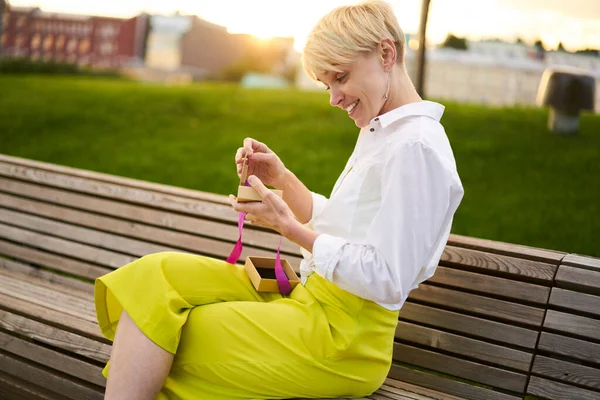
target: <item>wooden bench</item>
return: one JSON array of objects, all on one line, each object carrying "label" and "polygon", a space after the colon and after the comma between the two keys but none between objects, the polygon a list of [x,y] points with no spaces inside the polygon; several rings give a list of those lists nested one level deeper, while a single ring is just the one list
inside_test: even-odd
[{"label": "wooden bench", "polygon": [[527,392],[540,397],[556,400],[600,400],[600,260],[577,255],[568,255],[563,259],[556,276],[555,285],[552,289],[540,339]]},{"label": "wooden bench", "polygon": [[[100,334],[95,318],[92,283],[95,278],[146,254],[166,250],[181,251],[223,258],[229,254],[237,237],[237,217],[223,196],[0,155],[0,398],[41,398],[102,399],[105,381],[100,372],[110,353],[110,342]],[[521,399],[528,393],[541,395],[540,388],[551,377],[544,367],[547,355],[536,355],[537,341],[549,348],[558,335],[545,336],[556,330],[553,314],[592,321],[588,327],[597,327],[598,308],[581,310],[575,299],[572,306],[553,308],[545,316],[549,299],[560,299],[561,290],[568,289],[578,296],[589,296],[589,283],[552,289],[557,270],[574,279],[569,269],[582,267],[560,265],[566,253],[451,235],[436,275],[412,293],[400,314],[394,352],[394,364],[384,385],[370,399]],[[265,230],[249,227],[245,232],[243,260],[248,254],[273,256],[279,236]],[[298,246],[285,241],[281,249],[296,269],[300,261]],[[579,392],[586,385],[597,388],[598,380],[578,381],[572,386]],[[576,332],[580,340],[572,343],[573,352],[579,352],[582,335]],[[584,356],[568,353],[578,361]],[[571,311],[576,311],[582,315],[571,316]]]}]

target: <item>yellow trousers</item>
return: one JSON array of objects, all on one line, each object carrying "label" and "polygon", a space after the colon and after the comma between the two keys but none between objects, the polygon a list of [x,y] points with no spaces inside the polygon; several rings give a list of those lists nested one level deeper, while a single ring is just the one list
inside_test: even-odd
[{"label": "yellow trousers", "polygon": [[[209,400],[309,398],[366,396],[377,390],[384,380],[391,365],[393,341],[399,311],[389,311],[373,302],[358,297],[313,273],[304,285],[299,284],[288,297],[277,293],[260,293],[255,290],[243,267],[208,257],[175,252],[162,252],[147,255],[97,279],[95,283],[95,303],[98,322],[102,332],[108,339],[113,340],[121,313],[124,308],[139,328],[157,345],[175,355],[173,365],[165,384],[157,399],[200,399]],[[108,377],[109,361],[103,371],[103,376]]]}]

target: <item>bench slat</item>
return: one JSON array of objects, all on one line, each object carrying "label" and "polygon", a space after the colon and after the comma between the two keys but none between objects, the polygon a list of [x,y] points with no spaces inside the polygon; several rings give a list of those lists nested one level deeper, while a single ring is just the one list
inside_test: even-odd
[{"label": "bench slat", "polygon": [[465,356],[482,361],[485,361],[525,372],[528,372],[533,355],[522,351],[512,349],[502,346],[492,344],[429,328],[400,321],[398,324],[395,337],[402,340],[456,354],[458,357]]},{"label": "bench slat", "polygon": [[451,286],[476,292],[486,295],[495,295],[507,298],[513,300],[525,301],[543,305],[547,303],[551,288],[529,283],[515,281],[514,279],[507,279],[440,266],[435,273],[428,281],[429,282]]},{"label": "bench slat", "polygon": [[542,332],[538,346],[539,350],[573,358],[581,361],[585,361],[591,363],[595,363],[600,365],[600,344],[592,343],[586,341],[550,333],[546,332]]},{"label": "bench slat", "polygon": [[516,257],[558,265],[567,253],[558,251],[542,249],[528,246],[488,240],[488,239],[477,238],[454,234],[449,235],[448,244],[454,246],[474,249],[486,252]]},{"label": "bench slat", "polygon": [[485,318],[486,317],[496,318],[500,320],[518,323],[523,325],[536,327],[541,325],[543,318],[544,310],[519,304],[486,297],[434,286],[426,284],[421,284],[418,289],[411,291],[409,299],[421,302],[451,309],[455,309],[472,313]]},{"label": "bench slat", "polygon": [[596,316],[600,316],[600,296],[591,295],[563,289],[559,288],[553,288],[550,298],[549,304],[560,308],[578,311],[596,315]]},{"label": "bench slat", "polygon": [[0,326],[6,330],[28,338],[60,349],[66,352],[77,354],[83,357],[105,363],[109,359],[111,346],[106,343],[70,332],[62,328],[59,328],[35,321],[23,316],[12,313],[4,310],[0,310]]},{"label": "bench slat", "polygon": [[3,350],[14,354],[50,368],[75,377],[99,386],[104,387],[106,382],[105,378],[101,374],[102,368],[68,356],[7,334],[0,331],[0,344]]},{"label": "bench slat", "polygon": [[547,329],[575,335],[598,341],[600,341],[600,320],[593,319],[548,309],[544,325],[544,328]]},{"label": "bench slat", "polygon": [[[110,272],[112,269],[91,264],[76,260],[71,259],[64,256],[49,253],[29,247],[14,244],[4,240],[0,239],[0,253],[14,257],[28,263],[36,264],[59,271],[91,280]],[[0,223],[0,231],[3,229]]]},{"label": "bench slat", "polygon": [[600,295],[600,272],[569,266],[560,266],[556,278],[556,282],[557,286],[564,287],[570,289],[584,291]]},{"label": "bench slat", "polygon": [[[179,231],[201,235],[210,234],[210,238],[227,241],[237,241],[238,232],[237,225],[194,217],[157,209],[83,195],[0,178],[0,186],[16,194],[10,194],[0,193],[0,205],[9,208],[49,217],[101,230],[118,232],[122,227],[112,227],[111,222],[122,218],[128,223],[135,221],[144,223],[138,227],[143,227],[147,224],[166,229],[172,232],[175,225]],[[249,224],[244,233],[244,243],[250,246],[260,246],[270,249],[275,249],[279,242],[279,235],[272,232],[261,231]],[[285,238],[282,244],[282,252],[299,255],[299,247]],[[20,196],[32,197],[39,200],[34,200]],[[97,218],[103,214],[108,218]],[[51,204],[47,201],[60,204]]]},{"label": "bench slat", "polygon": [[440,263],[444,264],[466,266],[476,269],[482,269],[504,275],[513,279],[527,279],[534,280],[541,283],[551,281],[555,274],[556,266],[551,264],[514,257],[489,253],[481,251],[461,248],[447,245],[441,257]]},{"label": "bench slat", "polygon": [[215,202],[224,204],[227,203],[227,197],[223,195],[178,187],[119,176],[81,169],[34,160],[2,154],[0,154],[0,161],[7,163],[36,169],[40,169],[67,175],[113,183],[124,186],[131,186],[131,187],[157,191],[178,196],[194,198],[198,200]]},{"label": "bench slat", "polygon": [[407,302],[403,306],[400,312],[400,319],[411,321],[458,332],[464,333],[469,335],[530,349],[534,349],[537,341],[537,331],[479,318],[427,306],[411,302]]},{"label": "bench slat", "polygon": [[526,383],[526,375],[457,358],[439,353],[410,346],[398,343],[394,343],[393,359],[401,362],[436,371],[477,382],[487,385],[517,392],[524,392]]},{"label": "bench slat", "polygon": [[62,400],[58,394],[49,391],[38,386],[22,380],[12,375],[0,372],[0,399],[15,400]]},{"label": "bench slat", "polygon": [[[88,297],[93,295],[93,284],[47,271],[38,267],[34,267],[0,257],[0,269],[4,272],[11,272],[22,276],[26,276],[26,280],[34,280],[42,285],[46,282],[52,284],[59,284],[55,286],[61,290],[77,294],[79,293]],[[0,242],[0,254],[8,254],[2,252],[2,246]]]},{"label": "bench slat", "polygon": [[[597,369],[564,361],[543,356],[537,355],[534,361],[532,372],[547,378],[564,382],[565,383],[573,383],[593,389],[600,390],[600,369]],[[600,397],[600,393],[597,395]]]},{"label": "bench slat", "polygon": [[424,387],[411,384],[410,383],[397,380],[398,379],[387,378],[384,383],[387,387],[391,387],[401,389],[410,392],[418,394],[437,399],[446,400],[464,400],[464,398],[452,395],[429,389]]},{"label": "bench slat", "polygon": [[565,256],[562,262],[563,265],[567,265],[574,266],[587,269],[594,271],[600,272],[600,258],[596,258],[582,255],[574,254],[569,254]]},{"label": "bench slat", "polygon": [[19,314],[24,314],[38,321],[42,321],[50,325],[66,330],[109,343],[109,341],[103,337],[97,324],[92,323],[73,316],[64,314],[55,310],[30,303],[26,301],[0,293],[0,304],[3,308]]},{"label": "bench slat", "polygon": [[520,400],[521,397],[510,395],[485,388],[467,384],[459,381],[452,380],[394,364],[391,367],[389,376],[395,379],[408,382],[417,385],[457,396],[466,398],[470,400]]},{"label": "bench slat", "polygon": [[528,386],[528,394],[545,398],[556,400],[598,400],[600,394],[597,392],[545,379],[534,376],[533,375]]},{"label": "bench slat", "polygon": [[52,391],[58,393],[65,398],[77,400],[81,399],[98,400],[103,400],[103,389],[85,385],[76,381],[68,379],[62,375],[53,373],[39,367],[33,364],[14,358],[7,354],[0,352],[0,371],[16,376],[24,380]]}]

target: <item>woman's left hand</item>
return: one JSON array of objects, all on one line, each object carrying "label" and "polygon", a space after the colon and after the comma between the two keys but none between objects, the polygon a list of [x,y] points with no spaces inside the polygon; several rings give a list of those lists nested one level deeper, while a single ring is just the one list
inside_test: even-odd
[{"label": "woman's left hand", "polygon": [[251,186],[262,198],[262,202],[256,202],[238,203],[236,197],[232,195],[229,196],[229,200],[235,211],[240,212],[247,212],[245,219],[254,225],[266,227],[274,230],[285,236],[286,236],[293,224],[297,222],[293,213],[284,200],[271,191],[255,176],[249,176],[248,181]]}]

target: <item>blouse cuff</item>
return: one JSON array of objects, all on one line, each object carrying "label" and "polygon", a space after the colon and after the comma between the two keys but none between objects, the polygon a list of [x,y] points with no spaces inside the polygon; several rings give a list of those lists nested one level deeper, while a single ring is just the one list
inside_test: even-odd
[{"label": "blouse cuff", "polygon": [[347,243],[345,239],[325,234],[320,234],[315,241],[313,245],[313,259],[315,271],[321,276],[330,281],[333,281],[333,270],[338,263],[342,255],[342,250],[345,244]]}]

